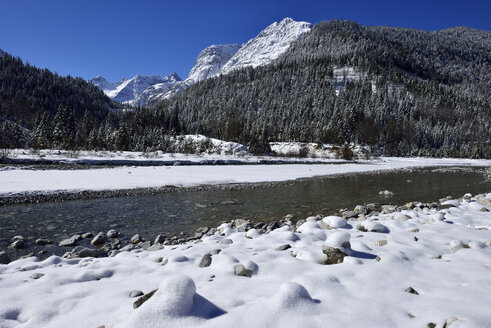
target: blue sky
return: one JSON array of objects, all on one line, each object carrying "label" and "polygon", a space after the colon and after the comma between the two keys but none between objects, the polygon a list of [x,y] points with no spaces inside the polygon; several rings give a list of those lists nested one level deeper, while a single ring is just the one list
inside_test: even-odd
[{"label": "blue sky", "polygon": [[49,69],[63,75],[81,76],[87,80],[101,74],[111,81],[138,74],[145,75],[156,74],[165,75],[176,72],[184,79],[187,75],[200,51],[212,44],[245,42],[273,22],[287,17],[314,23],[335,18],[350,19],[364,25],[386,25],[433,30],[462,25],[491,31],[491,1],[418,0],[406,1],[314,1],[308,0],[216,1],[212,0],[192,1],[165,1],[135,0],[131,1],[87,0],[82,1],[68,0],[16,0],[2,2],[0,6],[0,48],[36,66]]}]

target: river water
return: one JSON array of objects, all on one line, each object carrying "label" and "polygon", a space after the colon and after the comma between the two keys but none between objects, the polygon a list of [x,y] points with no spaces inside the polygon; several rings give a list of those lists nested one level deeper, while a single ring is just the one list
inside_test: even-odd
[{"label": "river water", "polygon": [[[0,206],[0,250],[6,250],[15,257],[44,249],[34,246],[34,239],[42,237],[52,239],[55,243],[47,248],[49,253],[63,254],[67,249],[61,249],[55,245],[61,240],[77,233],[105,231],[115,229],[122,233],[124,238],[128,238],[137,233],[150,240],[158,234],[170,235],[182,231],[192,231],[201,226],[217,226],[223,221],[240,218],[266,222],[284,217],[287,214],[293,214],[299,219],[315,214],[331,214],[342,208],[352,209],[355,205],[373,202],[379,204],[403,204],[410,201],[432,202],[446,196],[459,197],[468,192],[475,194],[491,191],[490,168],[468,167],[453,167],[449,168],[431,168],[375,173],[362,173],[306,179],[282,183],[258,185],[242,188],[167,193],[159,194],[35,204]],[[11,237],[21,235],[28,238],[26,249],[15,253],[9,246]],[[381,189],[393,191],[394,196],[382,196],[378,194]]]}]

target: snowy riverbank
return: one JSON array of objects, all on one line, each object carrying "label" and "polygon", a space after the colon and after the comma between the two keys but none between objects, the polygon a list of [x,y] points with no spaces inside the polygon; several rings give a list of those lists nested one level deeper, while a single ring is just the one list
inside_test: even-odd
[{"label": "snowy riverbank", "polygon": [[[35,258],[21,259],[0,267],[0,327],[97,327],[101,325],[108,327],[322,327],[424,327],[433,322],[438,327],[483,327],[491,321],[487,305],[491,303],[489,268],[491,264],[491,193],[472,198],[468,195],[458,200],[444,200],[433,208],[422,208],[417,202],[398,207],[386,206],[378,211],[357,206],[356,213],[345,213],[349,220],[339,217],[311,217],[299,222],[286,219],[281,227],[266,233],[262,227],[252,227],[245,222],[224,224],[195,241],[152,251],[131,250],[109,258],[66,259],[54,256],[40,262]],[[134,310],[137,292],[149,293],[156,289],[156,294]],[[343,262],[329,265],[325,262]]]},{"label": "snowy riverbank", "polygon": [[11,167],[3,168],[0,172],[0,197],[12,196],[20,193],[24,194],[71,192],[110,190],[119,190],[137,188],[156,188],[168,186],[187,187],[206,185],[284,181],[326,175],[384,170],[393,170],[418,167],[433,166],[491,166],[491,160],[414,158],[382,158],[378,160],[364,161],[356,163],[318,164],[250,165],[228,165],[220,166],[212,165],[190,166],[119,167],[113,168],[74,170],[40,170],[18,169]]}]

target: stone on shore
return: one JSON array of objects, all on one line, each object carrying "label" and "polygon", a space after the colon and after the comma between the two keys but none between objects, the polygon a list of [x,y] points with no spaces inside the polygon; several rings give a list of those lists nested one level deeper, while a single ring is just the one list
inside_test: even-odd
[{"label": "stone on shore", "polygon": [[26,246],[25,245],[23,240],[17,240],[15,241],[11,244],[12,248],[17,249],[22,249]]},{"label": "stone on shore", "polygon": [[203,268],[204,267],[208,267],[210,266],[212,262],[212,258],[211,254],[207,253],[202,258],[199,264],[199,267]]},{"label": "stone on shore", "polygon": [[91,244],[94,246],[99,246],[105,244],[106,240],[106,235],[104,233],[100,232],[92,239]]},{"label": "stone on shore", "polygon": [[8,255],[5,251],[0,251],[0,264],[6,264],[10,263],[10,259]]}]

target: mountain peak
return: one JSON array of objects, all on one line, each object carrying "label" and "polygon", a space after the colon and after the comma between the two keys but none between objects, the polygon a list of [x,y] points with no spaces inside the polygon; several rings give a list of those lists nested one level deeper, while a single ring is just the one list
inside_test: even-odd
[{"label": "mountain peak", "polygon": [[254,38],[248,41],[224,66],[221,71],[222,75],[234,70],[250,66],[254,67],[266,65],[270,63],[276,59],[288,49],[291,43],[295,41],[303,35],[311,30],[312,24],[305,22],[298,22],[288,17],[279,22],[274,22],[262,31]]}]

